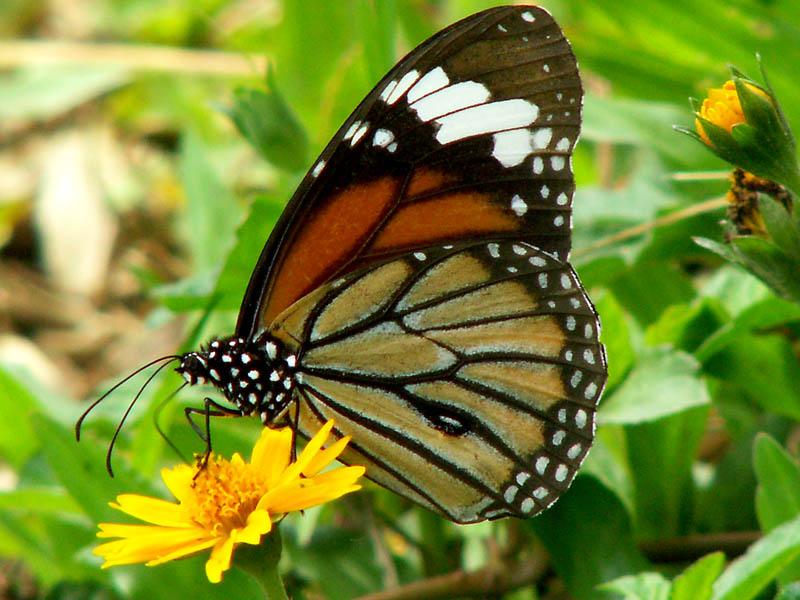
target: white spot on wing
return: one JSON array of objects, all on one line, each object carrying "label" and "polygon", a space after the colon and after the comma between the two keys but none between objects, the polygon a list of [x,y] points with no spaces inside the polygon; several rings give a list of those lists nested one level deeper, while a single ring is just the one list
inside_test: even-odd
[{"label": "white spot on wing", "polygon": [[542,158],[538,156],[536,156],[533,161],[533,172],[538,175],[543,172],[544,164]]},{"label": "white spot on wing", "polygon": [[412,104],[411,107],[422,121],[427,122],[468,108],[484,105],[491,95],[489,91],[483,84],[472,81],[466,81],[445,87],[420,99]]},{"label": "white spot on wing", "polygon": [[326,164],[324,160],[321,160],[317,162],[317,163],[314,167],[311,173],[313,177],[317,177],[321,172]]},{"label": "white spot on wing", "polygon": [[529,22],[533,22],[535,21],[535,17],[533,15],[530,11],[526,11],[522,13],[521,12],[521,17],[524,21]]},{"label": "white spot on wing", "polygon": [[350,142],[351,146],[354,146],[367,132],[369,127],[369,123],[363,123],[354,133]]},{"label": "white spot on wing", "polygon": [[551,165],[554,171],[559,171],[563,169],[566,163],[564,156],[551,156]]},{"label": "white spot on wing", "polygon": [[512,485],[505,490],[504,494],[504,498],[506,502],[511,503],[519,490],[518,486]]},{"label": "white spot on wing", "polygon": [[357,130],[361,127],[361,121],[357,120],[349,127],[344,136],[342,140],[348,140],[352,138]]},{"label": "white spot on wing", "polygon": [[497,160],[506,168],[514,167],[522,163],[533,151],[531,136],[527,129],[514,129],[495,133],[493,137],[494,145],[491,155]]},{"label": "white spot on wing", "polygon": [[552,137],[552,129],[548,127],[546,128],[538,128],[532,133],[533,149],[545,149],[549,144]]},{"label": "white spot on wing", "polygon": [[437,67],[426,74],[415,83],[408,91],[406,98],[408,103],[411,104],[423,97],[443,88],[450,83],[447,75],[441,67]]},{"label": "white spot on wing", "polygon": [[518,216],[523,216],[528,210],[528,206],[526,202],[518,195],[514,195],[511,201],[511,208],[514,213]]},{"label": "white spot on wing", "polygon": [[567,204],[569,200],[567,196],[563,191],[562,193],[561,193],[557,196],[556,201],[557,204],[562,206]]},{"label": "white spot on wing", "polygon": [[525,127],[535,121],[538,115],[538,107],[522,99],[510,99],[502,101],[475,106],[441,117],[435,121],[441,125],[436,137],[441,144],[445,144],[465,138],[507,129]]},{"label": "white spot on wing", "polygon": [[489,243],[487,246],[490,255],[494,258],[499,258],[499,245],[496,243]]},{"label": "white spot on wing", "polygon": [[565,152],[569,150],[570,146],[570,141],[567,137],[562,137],[555,146],[555,150],[558,151]]},{"label": "white spot on wing", "polygon": [[407,73],[393,86],[389,90],[389,86],[385,89],[381,96],[383,99],[383,94],[386,94],[385,102],[390,105],[392,105],[400,99],[417,80],[419,77],[419,71],[413,70]]},{"label": "white spot on wing", "polygon": [[381,128],[377,129],[373,138],[372,146],[386,147],[394,141],[394,135],[392,131],[385,129]]}]

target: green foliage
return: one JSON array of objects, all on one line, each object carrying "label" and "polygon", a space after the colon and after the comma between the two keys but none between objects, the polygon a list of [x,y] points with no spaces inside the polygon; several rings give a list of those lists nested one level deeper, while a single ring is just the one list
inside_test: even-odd
[{"label": "green foliage", "polygon": [[[350,598],[440,575],[486,569],[485,581],[498,581],[537,559],[561,581],[552,589],[535,577],[486,595],[509,600],[565,593],[578,600],[601,598],[692,600],[799,599],[800,473],[792,443],[800,415],[800,289],[800,212],[765,196],[758,201],[768,237],[725,237],[723,208],[674,220],[671,215],[724,195],[727,179],[675,180],[671,174],[728,168],[703,145],[671,131],[672,124],[694,122],[684,100],[724,81],[726,62],[753,69],[759,51],[782,109],[776,112],[742,87],[754,125],[800,124],[800,81],[796,73],[800,3],[712,0],[687,6],[664,0],[612,3],[601,0],[561,0],[544,4],[566,29],[585,75],[584,131],[574,159],[578,187],[574,203],[574,263],[601,315],[611,377],[598,416],[597,442],[573,486],[551,509],[529,521],[504,520],[472,526],[454,526],[369,483],[360,494],[283,520],[283,571],[292,597]],[[147,318],[154,327],[180,316],[191,331],[184,347],[233,330],[238,306],[265,241],[302,176],[350,111],[402,53],[442,26],[495,3],[480,0],[311,2],[300,0],[276,2],[276,12],[242,11],[260,3],[133,0],[100,2],[90,21],[91,37],[128,44],[149,43],[267,57],[270,71],[219,77],[171,67],[163,72],[116,66],[23,67],[0,74],[0,122],[81,125],[86,107],[121,138],[159,148],[108,189],[109,205],[157,211],[172,202],[170,253],[192,274],[175,282],[157,269],[126,263],[160,304]],[[0,493],[0,556],[22,562],[50,598],[174,598],[175,591],[202,598],[254,597],[259,593],[252,579],[233,569],[216,587],[204,580],[202,555],[151,569],[140,565],[101,571],[94,554],[96,522],[121,519],[106,503],[127,492],[168,497],[158,476],[159,468],[178,461],[152,425],[156,415],[171,441],[188,457],[204,447],[184,421],[183,408],[202,406],[202,391],[184,389],[172,402],[159,406],[181,384],[173,373],[150,385],[134,407],[114,449],[114,480],[104,472],[109,440],[146,375],[122,387],[87,419],[80,444],[73,440],[78,404],[35,381],[16,365],[4,364],[0,376],[0,458],[12,477]],[[739,547],[726,545],[683,555],[677,564],[658,551],[678,539],[707,540],[760,529],[764,536],[738,557]],[[0,8],[3,38],[31,37],[47,3],[15,1]],[[260,424],[231,419],[213,423],[214,448],[226,455],[250,448]],[[752,143],[745,128],[719,143]],[[453,588],[450,597],[470,595],[470,590]],[[143,163],[157,175],[139,178]]]}]

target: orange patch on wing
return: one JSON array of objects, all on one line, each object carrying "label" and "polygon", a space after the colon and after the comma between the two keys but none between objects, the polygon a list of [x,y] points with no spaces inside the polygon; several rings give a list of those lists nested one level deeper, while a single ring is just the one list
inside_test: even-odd
[{"label": "orange patch on wing", "polygon": [[516,218],[491,201],[490,196],[473,192],[455,193],[416,203],[400,206],[370,246],[369,250],[383,250],[407,247],[418,247],[476,233],[485,234],[514,231],[525,223],[521,220]]},{"label": "orange patch on wing", "polygon": [[319,205],[310,211],[310,217],[298,224],[294,238],[287,247],[280,269],[275,275],[271,287],[272,293],[261,314],[260,321],[264,326],[269,326],[278,314],[328,279],[348,262],[381,220],[394,207],[399,181],[390,175],[369,183],[350,186],[320,201]]},{"label": "orange patch on wing", "polygon": [[407,187],[404,194],[404,198],[410,198],[439,189],[445,183],[452,181],[453,177],[449,176],[445,173],[428,169],[419,168],[415,170]]}]

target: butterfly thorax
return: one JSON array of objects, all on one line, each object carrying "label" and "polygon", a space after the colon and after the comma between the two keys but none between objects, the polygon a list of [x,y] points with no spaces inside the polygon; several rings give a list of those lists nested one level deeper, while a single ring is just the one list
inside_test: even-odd
[{"label": "butterfly thorax", "polygon": [[237,337],[214,340],[201,350],[184,354],[176,370],[190,385],[207,384],[216,387],[242,416],[257,414],[266,425],[273,425],[284,417],[293,400],[294,379],[297,360],[295,355],[284,353],[278,343],[271,340],[256,344]]}]

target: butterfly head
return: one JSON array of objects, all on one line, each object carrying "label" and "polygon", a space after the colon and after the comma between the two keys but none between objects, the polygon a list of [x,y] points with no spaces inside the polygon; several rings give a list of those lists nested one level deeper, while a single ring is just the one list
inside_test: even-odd
[{"label": "butterfly head", "polygon": [[189,385],[208,384],[218,389],[230,403],[234,405],[242,415],[258,414],[264,423],[271,425],[283,418],[292,402],[295,383],[296,356],[282,356],[278,344],[270,340],[263,343],[251,343],[237,337],[214,340],[201,350],[184,354],[176,371],[181,374]]}]

